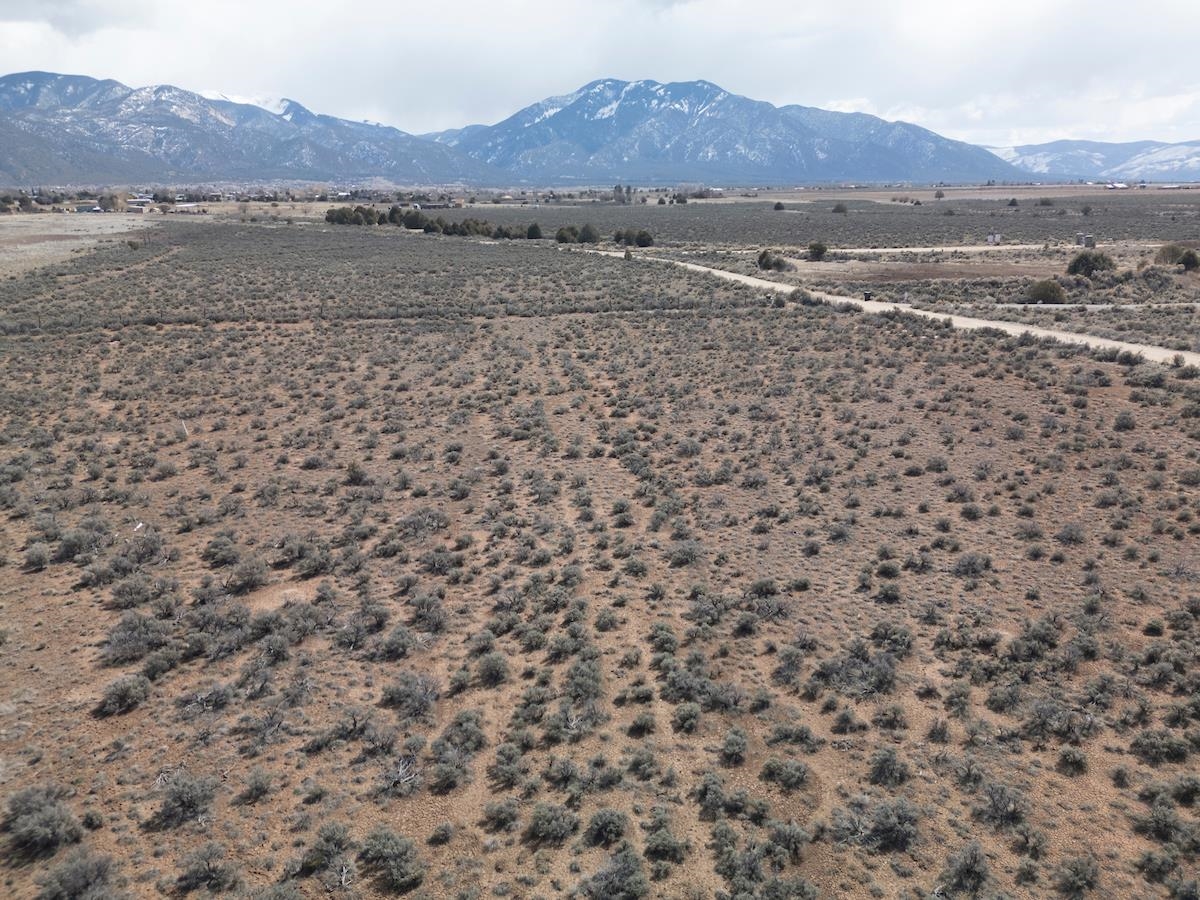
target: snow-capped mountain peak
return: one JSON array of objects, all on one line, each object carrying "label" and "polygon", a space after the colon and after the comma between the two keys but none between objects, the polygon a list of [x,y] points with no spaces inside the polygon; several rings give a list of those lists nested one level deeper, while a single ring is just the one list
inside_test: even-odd
[{"label": "snow-capped mountain peak", "polygon": [[1052,178],[1084,179],[1118,181],[1159,180],[1193,180],[1200,176],[1200,141],[1169,143],[1150,141],[1115,143],[1073,140],[1062,140],[1043,144],[988,148],[992,153],[1025,171]]},{"label": "snow-capped mountain peak", "polygon": [[1192,179],[1200,178],[1200,142],[1111,144],[1072,141],[989,150],[945,138],[913,124],[795,105],[781,107],[733,94],[708,81],[662,83],[654,80],[596,79],[575,91],[536,102],[492,126],[477,125],[419,137],[367,121],[351,121],[314,113],[297,101],[214,92],[196,93],[167,84],[132,88],[115,81],[41,72],[26,72],[0,77],[0,183],[193,182],[214,179],[349,180],[378,177],[411,184],[470,182],[482,185],[647,183],[784,184],[854,180],[866,182],[1023,181],[1031,178],[1090,178],[1118,181]]},{"label": "snow-capped mountain peak", "polygon": [[131,88],[116,82],[50,73],[30,72],[0,77],[0,184],[150,182],[187,182],[234,179],[349,180],[382,176],[398,183],[430,184],[472,181],[495,184],[500,174],[456,151],[387,127],[316,115],[294,100],[258,98],[248,104],[235,96],[208,91],[208,96],[165,84]]},{"label": "snow-capped mountain peak", "polygon": [[510,171],[526,180],[628,181],[785,182],[832,180],[957,180],[1016,179],[1018,172],[987,152],[903,123],[888,123],[870,117],[775,106],[735,95],[708,81],[663,83],[651,80],[598,79],[571,93],[540,100],[493,126],[473,126],[427,136],[464,151],[483,162]]},{"label": "snow-capped mountain peak", "polygon": [[263,96],[243,96],[227,94],[213,90],[199,92],[203,97],[210,100],[217,100],[242,105],[249,105],[254,106],[276,115],[283,115],[288,102],[287,98]]}]

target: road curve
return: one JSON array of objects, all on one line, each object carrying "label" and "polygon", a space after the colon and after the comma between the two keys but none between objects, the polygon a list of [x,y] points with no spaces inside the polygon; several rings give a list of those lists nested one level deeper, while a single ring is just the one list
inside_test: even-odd
[{"label": "road curve", "polygon": [[[1100,349],[1139,354],[1146,360],[1169,365],[1180,358],[1187,364],[1200,366],[1200,352],[1180,351],[1158,346],[1122,341],[1090,335],[1018,323],[939,313],[915,308],[905,305],[865,300],[853,297],[809,290],[812,296],[830,303],[843,303],[852,305],[870,313],[884,313],[898,311],[908,314],[948,323],[951,327],[967,330],[996,330],[1015,337],[1028,334],[1036,338],[1051,339],[1061,343]],[[683,261],[641,254],[638,259],[669,264],[757,288],[784,294],[791,294],[798,287],[755,277]],[[621,252],[597,251],[606,255],[621,256]]]}]

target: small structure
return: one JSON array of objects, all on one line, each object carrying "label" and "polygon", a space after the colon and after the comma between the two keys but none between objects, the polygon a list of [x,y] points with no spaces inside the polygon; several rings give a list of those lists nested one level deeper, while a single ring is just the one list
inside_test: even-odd
[{"label": "small structure", "polygon": [[1001,233],[997,231],[998,232],[990,232],[987,237],[987,243],[990,245],[998,245],[1002,242],[1002,237]]}]

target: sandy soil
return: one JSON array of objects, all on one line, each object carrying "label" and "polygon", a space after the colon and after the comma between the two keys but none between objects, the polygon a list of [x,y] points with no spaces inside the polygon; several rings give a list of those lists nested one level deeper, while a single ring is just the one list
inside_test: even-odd
[{"label": "sandy soil", "polygon": [[[1200,526],[1187,385],[1135,388],[1128,375],[1158,374],[984,335],[971,336],[907,316],[866,317],[788,303],[788,285],[691,264],[696,273],[552,251],[548,242],[481,243],[392,231],[232,224],[103,239],[107,268],[75,258],[10,289],[13,322],[45,307],[47,325],[0,335],[0,431],[8,442],[0,472],[0,674],[0,799],[37,782],[62,785],[70,815],[91,821],[82,847],[114,858],[128,896],[195,898],[192,855],[212,843],[244,884],[226,896],[386,896],[370,868],[299,872],[325,826],[343,825],[357,846],[379,825],[412,839],[427,871],[409,898],[567,897],[614,849],[588,846],[582,824],[602,808],[621,812],[643,873],[652,866],[646,816],[662,804],[683,850],[645,894],[658,900],[712,897],[730,888],[712,819],[696,801],[709,772],[730,801],[722,828],[747,849],[785,821],[813,836],[793,858],[772,849],[760,876],[806,877],[828,898],[949,896],[944,861],[977,839],[991,875],[982,895],[1050,897],[1059,865],[1096,847],[1101,897],[1166,897],[1134,864],[1164,841],[1141,833],[1147,789],[1193,773],[1195,760],[1137,762],[1134,740],[1156,739],[1192,684],[1196,611],[1189,598]],[[400,797],[384,786],[408,754],[430,775],[441,763],[432,746],[460,714],[478,714],[477,749],[443,756],[457,783]],[[884,854],[859,845],[852,805],[861,792],[876,811],[912,804],[914,836]],[[404,672],[458,684],[422,715],[401,715],[384,695]],[[77,849],[4,868],[2,897],[26,898]],[[580,824],[559,847],[528,833],[538,802],[568,805]],[[991,784],[1014,791],[1006,817],[1025,817],[1036,852],[976,809]],[[92,713],[117,679],[147,677],[145,700],[117,715]],[[771,757],[803,764],[808,775],[790,792],[762,777]],[[876,659],[895,684],[881,691],[854,660],[893,642],[904,654]],[[591,685],[603,720],[571,723],[568,691]],[[1138,681],[1156,654],[1173,654],[1181,689]],[[484,684],[479,655],[491,641],[510,670],[505,682]],[[209,548],[264,567],[244,589]],[[693,731],[674,730],[684,690],[706,702]],[[528,745],[511,779],[488,771],[517,740]],[[487,805],[513,799],[518,815],[511,828],[490,823]],[[905,778],[875,778],[876,754],[892,749]],[[163,816],[175,775],[197,801]],[[1019,677],[1021,694],[1005,712],[984,700]],[[783,724],[811,728],[811,746],[773,739]],[[436,630],[415,620],[418,592],[443,616]],[[397,660],[383,646],[397,626],[414,642]],[[320,574],[293,564],[288,545],[324,560]],[[747,736],[743,760],[722,752],[735,726]],[[1091,684],[1104,675],[1118,685],[1093,707]],[[1087,770],[1066,774],[1060,755],[1077,749]],[[790,646],[802,655],[792,676],[776,675]],[[135,552],[139,522],[162,538]],[[122,600],[145,579],[161,597]],[[256,770],[268,775],[262,796],[245,797]],[[118,560],[140,567],[118,592]],[[1180,808],[1181,828],[1195,828],[1195,808]],[[601,787],[600,769],[620,773],[621,783]],[[1179,864],[1183,879],[1197,876],[1194,856]],[[697,685],[668,676],[694,669]]]},{"label": "sandy soil", "polygon": [[121,214],[56,214],[45,213],[41,214],[0,216],[0,276],[19,274],[69,257],[74,253],[107,237],[153,226],[153,221],[140,216]]}]

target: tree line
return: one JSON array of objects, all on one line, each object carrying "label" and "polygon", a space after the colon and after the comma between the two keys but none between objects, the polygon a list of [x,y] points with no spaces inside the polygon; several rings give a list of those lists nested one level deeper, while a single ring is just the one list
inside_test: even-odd
[{"label": "tree line", "polygon": [[501,239],[540,239],[544,236],[538,223],[527,225],[495,225],[485,220],[468,217],[460,221],[448,221],[441,217],[432,218],[415,209],[404,209],[394,205],[386,212],[360,205],[332,208],[326,212],[325,221],[330,224],[347,225],[383,225],[390,224],[424,232],[457,236],[476,236]]},{"label": "tree line", "polygon": [[[331,208],[326,212],[325,221],[330,224],[345,225],[381,225],[390,224],[424,232],[457,236],[474,236],[501,239],[520,239],[539,240],[545,236],[537,222],[527,225],[497,225],[481,219],[467,218],[460,221],[447,221],[441,217],[431,218],[419,210],[392,206],[386,213],[370,207],[360,205]],[[559,243],[601,243],[600,232],[588,222],[581,227],[573,225],[563,226],[556,231],[555,240]],[[649,247],[655,243],[652,234],[647,229],[617,229],[612,240],[616,243],[628,246]]]}]

